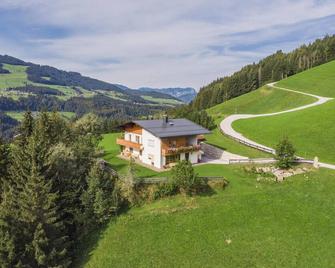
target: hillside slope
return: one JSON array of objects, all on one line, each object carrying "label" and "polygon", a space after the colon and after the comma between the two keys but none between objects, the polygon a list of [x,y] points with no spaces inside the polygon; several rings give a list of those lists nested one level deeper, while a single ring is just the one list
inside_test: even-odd
[{"label": "hillside slope", "polygon": [[244,67],[230,76],[219,78],[208,85],[204,86],[200,91],[192,104],[193,109],[203,109],[211,107],[222,102],[254,90],[268,83],[278,81],[282,79],[293,75],[330,61],[335,59],[335,35],[332,36],[327,36],[322,39],[318,39],[314,42],[308,45],[304,45],[288,53],[285,53],[280,50],[273,54],[261,60],[257,63],[250,64]]},{"label": "hillside slope", "polygon": [[167,94],[160,92],[142,92],[125,88],[122,89],[116,85],[108,83],[88,77],[83,76],[76,72],[70,72],[59,70],[53,67],[47,66],[43,66],[23,61],[13,57],[5,55],[0,57],[0,111],[24,110],[29,109],[33,110],[46,109],[50,110],[55,108],[62,111],[75,112],[79,114],[92,111],[116,118],[123,117],[145,115],[181,104],[181,101]]},{"label": "hillside slope", "polygon": [[200,175],[224,176],[231,182],[225,191],[219,190],[210,196],[182,197],[168,198],[137,208],[133,208],[116,220],[112,220],[103,232],[92,233],[89,242],[83,244],[83,249],[80,253],[80,267],[196,267],[332,267],[334,246],[333,239],[335,232],[332,219],[335,217],[334,202],[335,181],[331,178],[335,175],[334,171],[322,170],[305,175],[296,176],[283,183],[258,182],[255,175],[243,171],[243,167],[232,166],[202,165],[195,168]]},{"label": "hillside slope", "polygon": [[[297,93],[274,89],[266,86],[264,87],[217,105],[208,109],[207,110],[208,114],[214,118],[217,125],[225,118],[230,115],[239,113],[248,114],[256,114],[276,112],[293,108],[314,102],[314,98]],[[225,136],[220,131],[218,126],[211,134],[206,136],[207,142],[230,152],[253,158],[262,157],[268,157],[269,155],[255,149],[247,147]]]},{"label": "hillside slope", "polygon": [[[272,147],[274,147],[280,138],[285,135],[292,141],[297,150],[297,154],[303,157],[313,158],[317,155],[322,162],[335,163],[335,145],[333,141],[335,140],[335,101],[331,100],[325,104],[296,112],[268,117],[263,117],[241,120],[236,121],[233,125],[234,129],[241,133],[248,138],[262,144]],[[298,90],[321,95],[334,96],[335,88],[334,71],[335,61],[327,64],[314,68],[282,81],[279,85]]]}]

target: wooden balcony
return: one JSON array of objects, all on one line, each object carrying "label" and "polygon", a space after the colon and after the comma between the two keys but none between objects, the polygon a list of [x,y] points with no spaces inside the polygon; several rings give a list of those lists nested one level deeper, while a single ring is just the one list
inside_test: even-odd
[{"label": "wooden balcony", "polygon": [[119,145],[124,146],[129,148],[133,148],[139,150],[143,149],[142,148],[142,145],[138,143],[133,142],[125,140],[126,139],[117,138],[116,143]]},{"label": "wooden balcony", "polygon": [[188,146],[172,147],[162,148],[162,155],[166,156],[167,155],[171,155],[183,153],[198,151],[201,149],[200,145],[192,145]]}]

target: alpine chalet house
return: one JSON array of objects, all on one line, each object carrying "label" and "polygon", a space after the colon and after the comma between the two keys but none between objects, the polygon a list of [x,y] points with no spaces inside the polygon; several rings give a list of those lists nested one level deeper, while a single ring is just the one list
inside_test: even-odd
[{"label": "alpine chalet house", "polygon": [[117,139],[117,144],[121,145],[121,155],[128,158],[132,157],[143,163],[159,169],[166,168],[181,160],[189,160],[192,164],[197,163],[201,160],[200,141],[203,137],[202,135],[210,133],[210,131],[186,119],[169,119],[167,116],[159,120],[138,120],[132,121],[121,126],[124,131],[124,138]]}]

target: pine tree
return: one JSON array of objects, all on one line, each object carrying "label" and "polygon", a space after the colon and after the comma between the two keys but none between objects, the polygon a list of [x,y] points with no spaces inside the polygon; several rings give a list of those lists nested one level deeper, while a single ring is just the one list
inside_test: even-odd
[{"label": "pine tree", "polygon": [[55,266],[66,267],[70,264],[67,249],[68,244],[65,229],[63,224],[60,220],[60,212],[57,205],[58,195],[57,193],[52,192],[52,181],[47,181],[40,173],[43,168],[40,164],[38,159],[39,149],[33,138],[29,145],[29,152],[32,162],[31,173],[23,190],[20,196],[21,217],[25,227],[25,233],[26,249],[24,263],[33,267],[53,267]]},{"label": "pine tree", "polygon": [[88,188],[83,194],[81,199],[85,208],[86,219],[84,220],[94,223],[103,223],[107,221],[117,210],[119,201],[118,198],[118,189],[116,185],[116,179],[113,175],[109,168],[104,165],[100,162],[96,162],[92,167],[92,168],[87,179]]},{"label": "pine tree", "polygon": [[3,142],[1,138],[0,139],[0,203],[1,201],[1,195],[3,191],[3,186],[4,182],[8,179],[9,168],[10,158],[9,154],[10,154],[9,146]]},{"label": "pine tree", "polygon": [[[13,143],[13,151],[12,166],[10,170],[11,181],[6,192],[9,195],[3,205],[4,209],[0,215],[0,220],[1,224],[0,233],[6,236],[10,246],[0,248],[0,257],[9,264],[33,267],[68,267],[70,263],[68,251],[68,242],[67,231],[62,220],[62,212],[59,207],[59,194],[55,190],[52,180],[48,179],[45,175],[48,168],[49,149],[50,141],[47,134],[48,127],[46,123],[39,122],[39,124],[34,124],[34,130],[26,140],[26,144],[22,147],[19,141]],[[11,208],[12,212],[8,213]]]},{"label": "pine tree", "polygon": [[19,128],[18,141],[21,145],[24,145],[26,142],[28,137],[30,137],[33,131],[34,123],[34,119],[31,111],[27,111],[24,115],[24,117]]}]

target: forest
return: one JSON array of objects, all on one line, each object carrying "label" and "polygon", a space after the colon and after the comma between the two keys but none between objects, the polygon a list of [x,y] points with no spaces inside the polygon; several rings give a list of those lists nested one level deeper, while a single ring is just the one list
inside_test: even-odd
[{"label": "forest", "polygon": [[89,114],[74,122],[65,121],[58,113],[41,113],[34,119],[31,112],[27,112],[16,137],[10,145],[0,140],[0,238],[0,267],[70,267],[80,240],[92,229],[105,223],[111,217],[116,214],[120,206],[120,200],[114,172],[99,159],[99,153],[97,146],[100,139],[101,123],[97,116]]},{"label": "forest", "polygon": [[205,109],[256,89],[268,83],[277,81],[285,78],[308,69],[330,61],[335,59],[335,35],[330,36],[326,36],[322,39],[318,39],[310,44],[302,46],[286,54],[280,50],[256,63],[251,64],[244,67],[230,76],[219,78],[208,85],[201,88],[197,96],[190,104],[193,110]]}]

